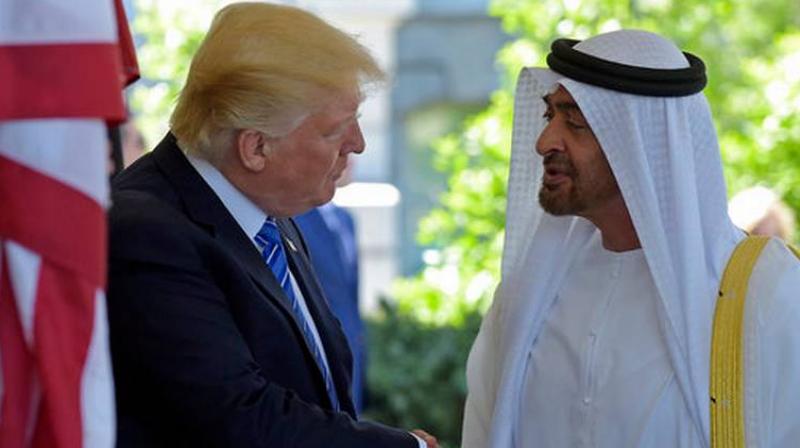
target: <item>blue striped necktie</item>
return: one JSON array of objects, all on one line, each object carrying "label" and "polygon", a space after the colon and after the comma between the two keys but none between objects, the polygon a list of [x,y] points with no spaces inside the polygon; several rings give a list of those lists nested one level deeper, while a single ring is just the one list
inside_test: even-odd
[{"label": "blue striped necktie", "polygon": [[304,336],[322,373],[328,395],[335,410],[339,411],[340,407],[330,371],[323,358],[322,352],[314,337],[306,315],[302,311],[298,300],[294,293],[291,282],[287,259],[283,245],[280,232],[273,218],[268,218],[254,239],[261,250],[262,257],[275,276],[285,293],[292,310],[300,325]]}]

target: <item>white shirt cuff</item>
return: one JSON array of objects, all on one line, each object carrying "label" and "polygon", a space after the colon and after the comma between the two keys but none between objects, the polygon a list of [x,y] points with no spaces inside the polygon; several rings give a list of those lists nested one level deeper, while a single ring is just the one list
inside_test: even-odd
[{"label": "white shirt cuff", "polygon": [[418,442],[419,448],[428,448],[428,446],[426,442],[422,439],[416,435],[412,433],[408,433],[411,434]]}]

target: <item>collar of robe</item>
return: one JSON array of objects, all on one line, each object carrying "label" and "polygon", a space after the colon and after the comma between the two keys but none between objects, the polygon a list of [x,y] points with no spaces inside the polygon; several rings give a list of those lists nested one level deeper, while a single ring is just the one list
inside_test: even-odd
[{"label": "collar of robe", "polygon": [[621,92],[647,96],[668,97],[677,97],[690,95],[702,91],[707,82],[704,63],[699,57],[687,52],[683,52],[689,63],[689,68],[671,69],[659,69],[633,66],[601,59],[573,48],[580,41],[571,39],[556,39],[551,46],[551,52],[547,57],[547,65],[554,71],[569,78],[589,84]]}]

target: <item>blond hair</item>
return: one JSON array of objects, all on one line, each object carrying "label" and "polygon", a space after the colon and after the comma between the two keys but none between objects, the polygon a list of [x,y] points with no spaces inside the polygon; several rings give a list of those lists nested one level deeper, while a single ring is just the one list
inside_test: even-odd
[{"label": "blond hair", "polygon": [[321,99],[344,92],[361,90],[365,84],[383,80],[384,74],[366,49],[352,37],[328,24],[313,14],[293,7],[263,3],[234,3],[220,10],[216,15],[207,34],[193,58],[186,81],[170,120],[171,129],[183,149],[213,162],[219,159],[220,139],[229,138],[236,129],[257,129],[271,136],[280,136],[289,132],[308,114],[318,107]]}]

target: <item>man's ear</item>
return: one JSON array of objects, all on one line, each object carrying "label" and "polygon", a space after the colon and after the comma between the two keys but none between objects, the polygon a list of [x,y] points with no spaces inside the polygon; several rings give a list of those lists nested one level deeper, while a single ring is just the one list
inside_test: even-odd
[{"label": "man's ear", "polygon": [[238,132],[235,143],[237,156],[242,165],[246,170],[254,172],[260,172],[266,165],[266,155],[268,151],[268,138],[261,132],[250,129],[246,129]]}]

